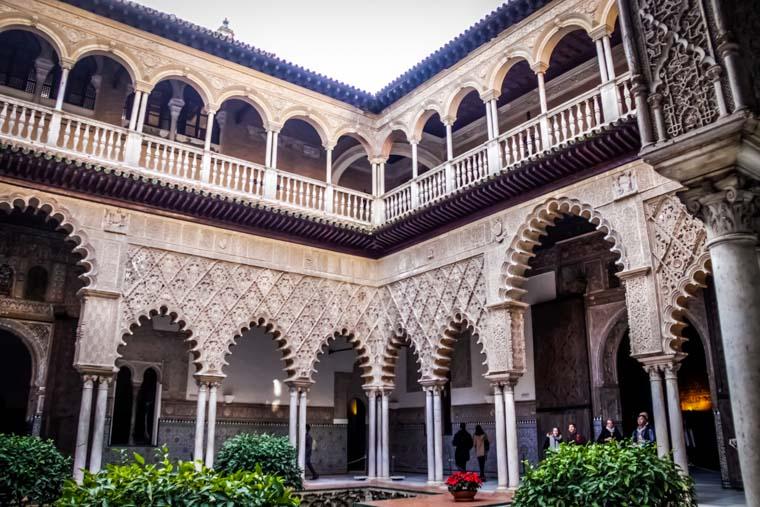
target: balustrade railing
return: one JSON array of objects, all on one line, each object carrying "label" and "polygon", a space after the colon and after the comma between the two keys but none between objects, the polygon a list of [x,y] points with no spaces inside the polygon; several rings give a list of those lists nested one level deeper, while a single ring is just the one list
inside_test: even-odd
[{"label": "balustrade railing", "polygon": [[53,113],[50,109],[15,99],[9,99],[5,97],[0,97],[0,134],[8,137],[21,139],[33,142],[45,142],[47,138],[47,130]]},{"label": "balustrade railing", "polygon": [[372,210],[373,196],[344,188],[339,188],[335,187],[333,194],[333,205],[332,212],[336,215],[363,222],[370,222],[372,219]]},{"label": "balustrade railing", "polygon": [[276,200],[293,206],[312,210],[325,211],[324,202],[326,183],[293,174],[282,172],[277,172],[277,185]]},{"label": "balustrade railing", "polygon": [[417,178],[417,182],[419,190],[419,204],[424,205],[446,195],[446,181],[445,164],[426,172]]},{"label": "balustrade railing", "polygon": [[143,134],[141,161],[140,166],[159,173],[187,180],[200,181],[203,155],[204,151],[187,145]]},{"label": "balustrade railing", "polygon": [[257,196],[262,196],[264,189],[264,178],[266,169],[262,166],[254,163],[218,154],[212,154],[210,158],[209,177],[208,175],[209,183],[216,186],[250,194]]},{"label": "balustrade railing", "polygon": [[450,162],[453,170],[454,180],[454,188],[458,189],[469,185],[484,178],[488,173],[488,156],[486,146],[479,146],[455,158]]},{"label": "balustrade railing", "polygon": [[385,216],[386,220],[394,219],[407,213],[413,209],[412,196],[412,184],[417,184],[413,182],[408,182],[386,194],[383,199],[385,204]]},{"label": "balustrade railing", "polygon": [[328,187],[326,183],[228,156],[206,152],[199,148],[150,135],[130,132],[123,128],[7,96],[0,96],[0,137],[31,143],[45,144],[52,148],[114,163],[126,164],[136,168],[199,184],[206,184],[297,208],[368,224],[396,219],[470,185],[563,143],[571,141],[616,118],[636,115],[636,105],[629,74],[617,77],[614,83],[606,83],[502,134],[494,143],[485,143],[420,175],[413,180],[379,197],[335,186]]},{"label": "balustrade railing", "polygon": [[62,118],[61,123],[58,147],[105,160],[120,162],[124,160],[127,135],[127,130],[109,124],[88,119],[76,118],[67,116]]}]

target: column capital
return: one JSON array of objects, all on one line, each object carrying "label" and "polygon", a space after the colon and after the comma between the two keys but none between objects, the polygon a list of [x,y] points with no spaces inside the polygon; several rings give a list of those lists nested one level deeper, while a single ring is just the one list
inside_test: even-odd
[{"label": "column capital", "polygon": [[455,115],[445,115],[447,116],[443,116],[440,118],[442,123],[446,126],[453,126],[456,120],[457,119]]},{"label": "column capital", "polygon": [[446,382],[442,380],[435,380],[420,380],[419,384],[420,383],[424,391],[430,391],[434,393],[439,393],[444,389]]},{"label": "column capital", "polygon": [[280,133],[283,127],[283,124],[271,120],[267,122],[267,125],[265,125],[265,129],[268,131],[275,133]]},{"label": "column capital", "polygon": [[601,24],[596,27],[589,32],[589,37],[594,41],[602,39],[605,37],[609,37],[611,33],[609,27],[605,24]]},{"label": "column capital", "polygon": [[80,374],[83,378],[88,377],[94,382],[103,381],[100,379],[112,379],[114,374],[118,369],[113,366],[103,365],[95,365],[75,364],[74,367]]},{"label": "column capital", "polygon": [[369,159],[371,165],[372,164],[384,164],[389,160],[385,157],[377,156],[379,157],[374,157]]},{"label": "column capital", "polygon": [[489,89],[484,92],[480,93],[479,95],[482,101],[486,104],[492,100],[497,100],[501,94],[500,90],[493,89]]},{"label": "column capital", "polygon": [[707,230],[709,239],[707,248],[728,236],[745,235],[754,235],[753,241],[757,241],[756,230],[760,208],[757,197],[760,193],[760,187],[752,186],[742,175],[733,175],[714,183],[706,183],[700,188],[690,190],[684,193],[689,210],[700,217],[704,222]]},{"label": "column capital", "polygon": [[531,71],[532,69],[535,74],[543,74],[548,70],[549,64],[544,62],[538,61],[531,65],[530,64]]},{"label": "column capital", "polygon": [[492,386],[502,386],[506,388],[512,389],[516,384],[521,376],[521,373],[517,372],[503,372],[496,374],[488,374],[483,376],[488,380]]},{"label": "column capital", "polygon": [[194,374],[194,377],[199,386],[206,385],[210,387],[212,385],[217,387],[223,383],[225,377],[216,375],[202,375]]}]

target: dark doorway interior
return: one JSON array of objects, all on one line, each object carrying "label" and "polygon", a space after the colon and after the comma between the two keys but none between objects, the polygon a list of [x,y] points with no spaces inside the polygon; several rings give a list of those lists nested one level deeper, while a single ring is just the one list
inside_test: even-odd
[{"label": "dark doorway interior", "polygon": [[0,348],[3,352],[4,364],[0,371],[0,384],[2,388],[0,392],[0,433],[27,434],[29,430],[26,417],[32,370],[32,363],[30,354],[26,346],[16,335],[0,329]]},{"label": "dark doorway interior", "polygon": [[364,458],[366,447],[366,416],[365,405],[363,401],[357,398],[352,398],[348,403],[347,409],[348,421],[347,429],[348,433],[347,444],[347,467],[349,471],[363,471],[365,467],[365,462]]},{"label": "dark doorway interior", "polygon": [[688,455],[690,464],[713,470],[720,470],[720,465],[717,444],[715,423],[705,350],[701,339],[693,326],[689,325],[682,333],[688,340],[683,345],[682,351],[689,355],[683,360],[678,374],[681,405],[682,410]]},{"label": "dark doorway interior", "polygon": [[153,422],[155,410],[156,395],[158,379],[157,375],[154,369],[150,368],[143,373],[143,379],[138,393],[134,433],[134,442],[138,445],[152,445]]},{"label": "dark doorway interior", "polygon": [[622,425],[625,435],[631,435],[637,424],[636,420],[639,413],[643,411],[649,413],[650,424],[654,425],[652,414],[651,390],[648,375],[639,362],[631,356],[629,331],[626,331],[617,351],[617,369],[621,403]]},{"label": "dark doorway interior", "polygon": [[132,400],[133,396],[132,389],[132,379],[131,370],[126,367],[121,367],[118,373],[116,382],[114,408],[111,441],[111,445],[127,445],[129,440]]}]

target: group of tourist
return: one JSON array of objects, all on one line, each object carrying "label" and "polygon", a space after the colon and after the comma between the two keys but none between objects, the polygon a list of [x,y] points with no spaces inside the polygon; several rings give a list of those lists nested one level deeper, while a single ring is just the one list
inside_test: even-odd
[{"label": "group of tourist", "polygon": [[[570,423],[568,427],[568,432],[567,437],[564,437],[558,427],[554,427],[551,432],[547,433],[543,447],[544,451],[557,449],[563,443],[583,445],[587,443],[587,439],[577,431],[577,427],[574,423]],[[655,442],[655,434],[653,429],[649,422],[649,418],[647,412],[641,412],[637,418],[637,426],[632,433],[630,439],[635,443],[643,445]],[[623,435],[612,419],[607,419],[604,426],[596,439],[596,443],[606,443],[612,441],[623,441]]]},{"label": "group of tourist", "polygon": [[[481,480],[486,481],[485,464],[490,445],[487,435],[481,426],[477,424],[473,436],[468,432],[465,423],[461,423],[459,431],[453,436],[452,443],[454,450],[454,458],[457,469],[461,471],[465,471],[473,449],[477,458]],[[569,423],[567,435],[563,436],[559,428],[555,426],[546,436],[543,448],[545,451],[557,449],[562,443],[577,445],[584,445],[588,443],[588,439],[580,433],[574,423]],[[637,425],[630,437],[632,442],[642,445],[650,444],[655,442],[655,431],[649,423],[649,415],[645,412],[641,412],[637,418]],[[607,419],[595,442],[601,444],[608,442],[624,440],[623,434],[612,419]]]}]

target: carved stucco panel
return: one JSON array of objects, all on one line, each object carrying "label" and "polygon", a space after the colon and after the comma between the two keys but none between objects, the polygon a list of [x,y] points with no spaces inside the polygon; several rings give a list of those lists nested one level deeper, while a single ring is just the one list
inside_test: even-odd
[{"label": "carved stucco panel", "polygon": [[630,330],[631,350],[633,356],[647,354],[662,353],[662,344],[658,314],[658,304],[654,277],[647,269],[625,278],[624,283],[626,291],[626,303]]}]

